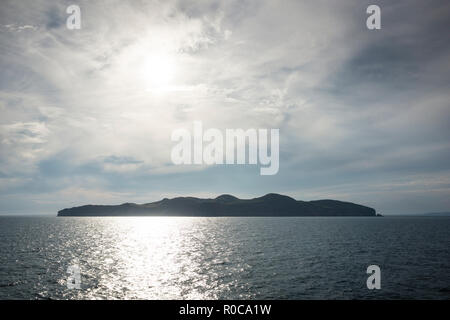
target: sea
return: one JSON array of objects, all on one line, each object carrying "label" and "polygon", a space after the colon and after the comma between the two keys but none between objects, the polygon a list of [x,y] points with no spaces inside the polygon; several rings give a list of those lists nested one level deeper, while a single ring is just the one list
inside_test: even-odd
[{"label": "sea", "polygon": [[[391,216],[379,217],[229,217],[204,218],[200,217],[48,217],[1,216],[0,221],[0,299],[248,299],[450,299],[450,217]],[[368,289],[368,266],[379,266],[380,288]]]}]

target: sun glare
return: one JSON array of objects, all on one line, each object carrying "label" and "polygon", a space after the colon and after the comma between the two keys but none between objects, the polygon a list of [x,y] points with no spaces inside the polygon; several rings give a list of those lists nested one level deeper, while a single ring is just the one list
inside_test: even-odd
[{"label": "sun glare", "polygon": [[148,90],[163,90],[167,88],[171,83],[174,77],[175,71],[175,63],[174,59],[168,56],[162,55],[157,56],[151,56],[146,59],[143,64],[141,70],[142,80],[144,84]]}]

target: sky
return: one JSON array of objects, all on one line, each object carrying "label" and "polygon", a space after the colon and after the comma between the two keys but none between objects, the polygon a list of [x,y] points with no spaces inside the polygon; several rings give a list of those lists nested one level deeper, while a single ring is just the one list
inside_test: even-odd
[{"label": "sky", "polygon": [[[86,204],[146,203],[166,197],[185,196],[215,197],[225,193],[248,199],[273,192],[289,195],[300,200],[331,199],[355,202],[372,207],[382,214],[406,214],[450,210],[450,1],[363,1],[266,1],[262,0],[198,1],[17,1],[1,0],[0,6],[0,214],[54,214],[63,208]],[[261,176],[256,165],[174,165],[171,161],[171,132],[180,128],[190,129],[195,120],[202,121],[204,128],[278,128],[280,133],[280,167],[277,175]],[[368,30],[366,9],[371,3],[381,7],[381,30]],[[81,8],[81,30],[67,29],[67,7],[74,4]]]}]

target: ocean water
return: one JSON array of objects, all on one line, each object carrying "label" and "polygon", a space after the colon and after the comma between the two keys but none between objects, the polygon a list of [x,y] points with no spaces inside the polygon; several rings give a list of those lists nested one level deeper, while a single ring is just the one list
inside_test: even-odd
[{"label": "ocean water", "polygon": [[[354,217],[242,218],[140,217],[82,217],[0,217],[0,299],[450,299],[450,217],[392,217],[374,218]],[[381,290],[368,290],[366,286],[368,265],[378,265],[381,269]],[[68,289],[67,284],[69,266],[80,269],[80,289]]]}]

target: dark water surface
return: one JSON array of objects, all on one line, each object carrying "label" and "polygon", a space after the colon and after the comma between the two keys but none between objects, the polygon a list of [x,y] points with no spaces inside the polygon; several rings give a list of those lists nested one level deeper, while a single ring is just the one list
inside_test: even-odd
[{"label": "dark water surface", "polygon": [[[450,299],[450,217],[391,217],[377,218],[351,217],[309,218],[204,218],[172,217],[106,218],[0,217],[0,299],[235,299]],[[366,286],[366,267],[374,264],[381,267],[381,290],[368,290]],[[72,265],[79,266],[81,273],[81,290],[67,289],[67,268]]]}]

